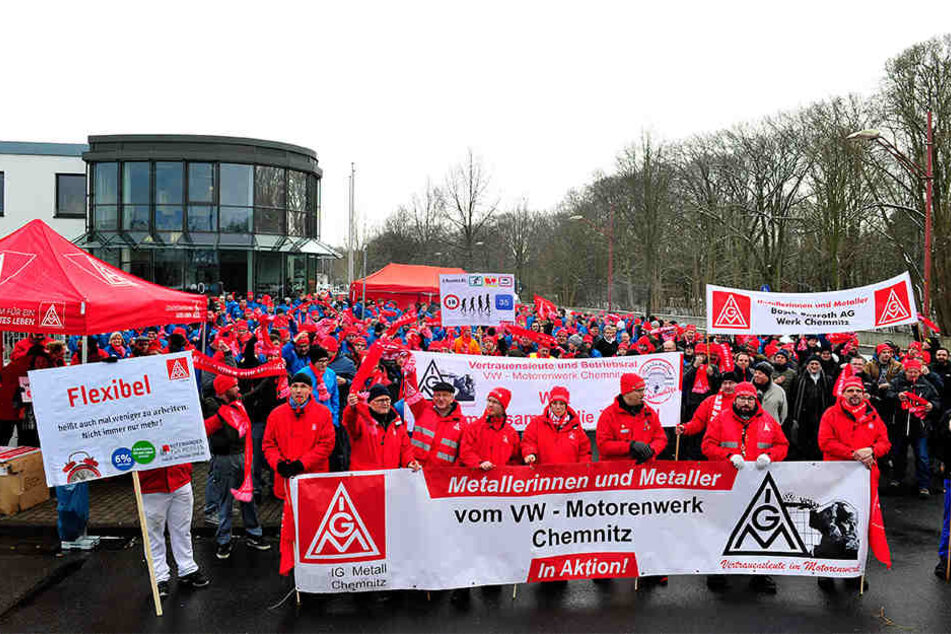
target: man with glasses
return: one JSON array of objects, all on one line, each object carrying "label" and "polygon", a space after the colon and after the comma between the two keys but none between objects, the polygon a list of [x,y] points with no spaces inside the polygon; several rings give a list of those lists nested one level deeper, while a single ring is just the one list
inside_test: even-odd
[{"label": "man with glasses", "polygon": [[[779,423],[763,410],[758,401],[756,388],[751,382],[741,382],[735,387],[733,404],[709,423],[701,447],[703,454],[710,460],[727,460],[738,470],[743,469],[749,461],[754,461],[757,469],[766,469],[771,462],[784,460],[788,451],[788,442]],[[759,593],[776,594],[776,583],[767,575],[753,575],[750,580],[750,588]],[[707,578],[707,587],[716,593],[726,590],[726,577],[722,575],[712,575]]]},{"label": "man with glasses", "polygon": [[392,400],[388,389],[383,384],[374,384],[370,389],[366,402],[361,402],[356,392],[349,393],[348,404],[343,413],[342,422],[349,434],[351,443],[350,470],[355,471],[408,467],[416,471],[422,467],[415,458],[409,435],[399,415],[392,407]]},{"label": "man with glasses", "polygon": [[315,400],[330,410],[334,426],[340,426],[340,410],[338,385],[336,372],[329,368],[330,356],[327,350],[317,345],[309,347],[309,364],[300,370],[301,373],[306,374],[311,377]]}]

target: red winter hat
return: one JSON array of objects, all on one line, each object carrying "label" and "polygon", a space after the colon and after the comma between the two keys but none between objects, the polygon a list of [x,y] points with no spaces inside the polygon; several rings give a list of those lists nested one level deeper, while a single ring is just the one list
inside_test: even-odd
[{"label": "red winter hat", "polygon": [[511,391],[503,387],[496,387],[488,394],[487,398],[492,398],[500,402],[504,410],[507,409],[511,399]]},{"label": "red winter hat", "polygon": [[922,363],[919,359],[913,358],[906,358],[903,363],[903,368],[906,370],[912,369],[916,369],[920,371],[922,368]]},{"label": "red winter hat", "polygon": [[622,395],[641,388],[645,386],[645,380],[635,373],[626,373],[621,376],[620,383],[620,392]]},{"label": "red winter hat", "polygon": [[752,396],[757,399],[757,391],[754,385],[751,382],[745,381],[736,385],[734,392],[735,396],[746,395]]},{"label": "red winter hat", "polygon": [[229,389],[238,385],[238,380],[234,377],[223,375],[218,375],[213,382],[213,387],[216,395],[220,396],[229,390]]},{"label": "red winter hat", "polygon": [[862,381],[859,377],[853,376],[844,380],[842,386],[842,392],[844,392],[847,388],[852,387],[857,387],[861,390],[864,390],[864,385]]},{"label": "red winter hat", "polygon": [[551,389],[549,396],[549,403],[557,401],[561,401],[567,405],[570,404],[570,397],[568,389],[562,386],[556,386]]},{"label": "red winter hat", "polygon": [[877,346],[875,350],[876,354],[880,354],[883,350],[892,351],[892,347],[885,343],[882,343]]},{"label": "red winter hat", "polygon": [[706,354],[707,352],[707,345],[703,343],[697,343],[694,348],[695,355],[696,354]]},{"label": "red winter hat", "polygon": [[324,349],[329,353],[333,355],[339,350],[339,344],[336,339],[331,336],[327,336],[320,340],[320,346]]}]

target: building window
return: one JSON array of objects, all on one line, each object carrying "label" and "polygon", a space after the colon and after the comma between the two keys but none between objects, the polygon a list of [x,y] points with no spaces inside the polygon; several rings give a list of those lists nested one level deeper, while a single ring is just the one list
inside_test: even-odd
[{"label": "building window", "polygon": [[55,217],[85,218],[86,201],[86,176],[82,174],[56,174],[56,204]]},{"label": "building window", "polygon": [[155,162],[155,207],[154,226],[156,231],[171,232],[182,232],[184,222],[184,164],[180,162]]},{"label": "building window", "polygon": [[184,273],[185,251],[180,249],[156,249],[153,256],[154,278],[154,283],[169,288],[182,290],[184,282]]},{"label": "building window", "polygon": [[4,212],[4,172],[0,172],[0,216],[2,216]]},{"label": "building window", "polygon": [[216,294],[220,291],[219,260],[218,251],[211,249],[196,249],[186,251],[185,282],[185,289],[192,292],[210,292]]},{"label": "building window", "polygon": [[252,233],[252,213],[254,185],[254,175],[253,168],[248,165],[222,163],[219,167],[220,189],[220,231],[231,233]]},{"label": "building window", "polygon": [[258,166],[255,169],[254,187],[255,227],[256,233],[285,235],[286,185],[285,170],[281,168]]},{"label": "building window", "polygon": [[128,231],[148,232],[150,228],[149,224],[150,186],[150,166],[148,162],[124,162],[122,166],[123,177],[122,182],[122,228]]},{"label": "building window", "polygon": [[93,164],[93,226],[95,230],[114,231],[118,230],[118,162],[105,162]]}]

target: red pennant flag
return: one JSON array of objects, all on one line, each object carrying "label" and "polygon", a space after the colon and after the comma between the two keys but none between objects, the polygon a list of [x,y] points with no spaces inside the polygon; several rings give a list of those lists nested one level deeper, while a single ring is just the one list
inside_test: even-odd
[{"label": "red pennant flag", "polygon": [[919,314],[918,316],[918,320],[927,327],[933,331],[937,334],[941,334],[941,332],[937,325],[932,321],[926,317]]},{"label": "red pennant flag", "polygon": [[888,568],[891,568],[892,562],[889,548],[886,537],[882,512],[878,492],[879,481],[878,471],[873,471],[870,481],[871,491],[871,514],[869,526],[869,543],[875,557]]},{"label": "red pennant flag", "polygon": [[551,336],[541,332],[536,332],[514,324],[505,323],[505,328],[515,337],[524,337],[536,343],[545,344],[553,348],[556,344],[556,340]]},{"label": "red pennant flag", "polygon": [[539,318],[545,320],[553,320],[557,315],[557,308],[555,304],[548,300],[538,295],[534,295],[534,308]]}]

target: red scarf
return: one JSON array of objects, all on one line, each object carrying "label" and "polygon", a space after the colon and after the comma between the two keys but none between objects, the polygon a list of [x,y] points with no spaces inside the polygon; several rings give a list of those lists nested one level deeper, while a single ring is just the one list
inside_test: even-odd
[{"label": "red scarf", "polygon": [[697,368],[697,370],[692,390],[693,393],[701,394],[709,392],[710,388],[706,370],[709,365],[705,364]]},{"label": "red scarf", "polygon": [[318,400],[322,402],[330,400],[331,396],[325,384],[323,376],[323,372],[321,372],[312,364],[309,365],[315,377],[316,383],[315,387],[318,393]]}]

